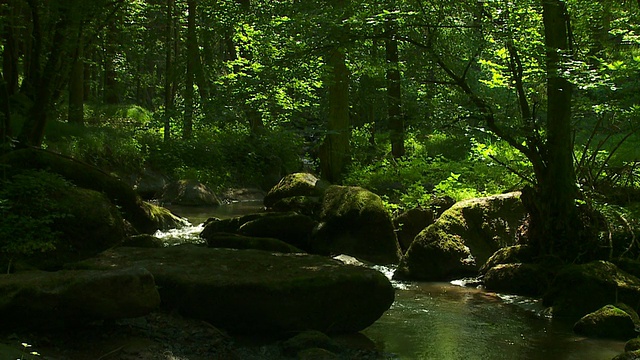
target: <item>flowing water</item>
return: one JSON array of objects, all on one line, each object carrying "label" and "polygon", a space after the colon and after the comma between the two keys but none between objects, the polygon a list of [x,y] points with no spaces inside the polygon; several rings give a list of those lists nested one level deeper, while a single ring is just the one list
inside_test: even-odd
[{"label": "flowing water", "polygon": [[[382,351],[393,354],[397,359],[416,360],[520,360],[609,360],[623,351],[624,342],[584,338],[573,334],[570,324],[554,321],[542,315],[542,307],[538,300],[522,297],[501,295],[484,291],[475,287],[466,287],[462,282],[446,283],[394,282],[396,297],[394,304],[378,321],[363,331]],[[189,219],[192,224],[200,224],[210,217],[226,218],[263,210],[261,202],[251,201],[209,208],[170,207],[174,212]],[[172,233],[157,234],[178,242],[181,237],[195,239],[202,229],[202,224]],[[390,276],[393,270],[379,266],[377,269]]]}]

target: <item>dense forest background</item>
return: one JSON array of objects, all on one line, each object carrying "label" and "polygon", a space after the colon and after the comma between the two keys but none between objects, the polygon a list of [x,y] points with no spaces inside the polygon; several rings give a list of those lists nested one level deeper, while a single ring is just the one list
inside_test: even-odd
[{"label": "dense forest background", "polygon": [[237,185],[270,188],[283,174],[304,170],[316,172],[333,183],[364,186],[381,195],[391,210],[432,205],[434,199],[448,196],[456,200],[520,189],[531,217],[530,230],[543,253],[573,252],[587,236],[579,237],[585,227],[580,206],[614,214],[620,226],[630,228],[640,191],[640,120],[640,1],[524,0],[520,1],[444,0],[315,1],[185,0],[3,0],[0,6],[0,109],[2,152],[31,145],[71,156],[123,177],[150,170],[176,178],[194,178],[217,190]]}]

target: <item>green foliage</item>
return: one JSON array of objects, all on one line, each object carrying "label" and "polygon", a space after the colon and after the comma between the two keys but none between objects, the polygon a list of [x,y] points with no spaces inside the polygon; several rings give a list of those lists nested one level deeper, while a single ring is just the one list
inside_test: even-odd
[{"label": "green foliage", "polygon": [[142,145],[148,155],[148,164],[169,174],[176,178],[189,178],[198,180],[217,190],[234,185],[260,185],[263,176],[273,173],[283,174],[296,171],[301,167],[300,160],[301,139],[294,133],[282,130],[268,130],[262,135],[251,135],[246,128],[239,126],[228,126],[224,128],[215,128],[201,129],[192,139],[166,142],[157,137],[147,135],[140,138]]},{"label": "green foliage", "polygon": [[55,249],[60,235],[52,226],[57,219],[65,218],[70,216],[68,209],[64,209],[54,200],[56,196],[63,196],[64,190],[73,186],[59,175],[40,170],[27,170],[0,181],[0,253],[10,260],[20,256],[28,255],[38,252],[47,252]]},{"label": "green foliage", "polygon": [[[473,140],[474,147],[464,144],[462,148],[470,146],[463,157],[460,148],[451,149],[457,138],[452,135],[439,134],[425,137],[411,132],[408,136],[408,154],[400,159],[394,159],[387,155],[365,161],[354,161],[344,181],[345,184],[363,186],[381,195],[390,209],[402,208],[406,209],[418,206],[426,207],[437,197],[449,196],[456,200],[489,195],[517,189],[522,182],[519,177],[486,155],[492,153],[498,154],[507,162],[521,166],[526,173],[526,161],[511,148],[502,142],[482,143]],[[383,154],[387,147],[378,147],[372,153]],[[351,145],[363,145],[362,140],[357,140]],[[450,154],[453,159],[440,155],[438,153]],[[364,149],[354,148],[355,153],[359,154]],[[371,145],[366,143],[366,149],[371,151]]]}]

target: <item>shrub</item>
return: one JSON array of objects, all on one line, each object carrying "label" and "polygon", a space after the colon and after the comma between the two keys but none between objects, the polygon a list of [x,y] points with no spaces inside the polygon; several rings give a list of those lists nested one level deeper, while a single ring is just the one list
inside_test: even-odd
[{"label": "shrub", "polygon": [[14,258],[39,252],[45,252],[54,250],[59,239],[60,233],[53,230],[52,225],[56,220],[70,216],[68,209],[63,208],[50,199],[72,185],[59,175],[40,170],[26,170],[7,179],[0,179],[0,254],[9,260],[9,269]]}]

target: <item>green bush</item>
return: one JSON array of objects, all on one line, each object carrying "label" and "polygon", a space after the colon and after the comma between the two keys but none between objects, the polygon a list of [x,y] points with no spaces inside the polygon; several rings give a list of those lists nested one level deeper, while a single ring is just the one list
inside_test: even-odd
[{"label": "green bush", "polygon": [[0,180],[0,254],[9,260],[9,268],[13,259],[25,255],[54,250],[61,234],[52,228],[53,223],[58,219],[70,217],[69,210],[63,208],[56,202],[50,200],[65,189],[74,186],[58,175],[40,170],[26,170],[7,179]]}]

